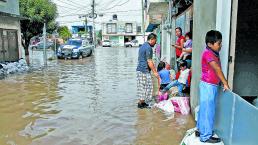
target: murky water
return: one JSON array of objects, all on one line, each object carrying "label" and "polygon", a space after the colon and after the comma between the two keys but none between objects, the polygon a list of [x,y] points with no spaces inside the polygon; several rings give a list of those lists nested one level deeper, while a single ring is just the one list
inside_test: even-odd
[{"label": "murky water", "polygon": [[[94,56],[80,60],[61,60],[48,62],[48,67],[44,69],[37,69],[30,73],[19,75],[12,75],[0,81],[0,144],[23,145],[83,145],[87,144],[92,145],[97,144],[101,145],[122,144],[154,144],[175,145],[179,143],[187,129],[194,126],[193,120],[191,116],[183,116],[179,114],[175,114],[174,118],[167,120],[165,116],[160,111],[150,109],[138,110],[136,106],[137,99],[136,94],[136,74],[135,70],[137,62],[137,48],[97,48]],[[40,58],[42,53],[34,52],[32,61],[32,65],[37,68],[43,62]]]}]

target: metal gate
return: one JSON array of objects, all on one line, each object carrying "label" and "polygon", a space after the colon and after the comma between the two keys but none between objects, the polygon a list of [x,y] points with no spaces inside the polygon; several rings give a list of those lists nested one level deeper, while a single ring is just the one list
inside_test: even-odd
[{"label": "metal gate", "polygon": [[19,58],[18,41],[17,30],[14,30],[0,29],[0,62],[9,61],[17,61]]}]

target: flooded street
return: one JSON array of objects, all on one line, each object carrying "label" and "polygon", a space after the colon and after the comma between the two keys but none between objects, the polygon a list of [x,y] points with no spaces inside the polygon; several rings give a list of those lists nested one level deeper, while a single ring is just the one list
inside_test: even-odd
[{"label": "flooded street", "polygon": [[[54,60],[48,62],[48,67],[44,69],[36,69],[29,73],[17,75],[12,75],[0,81],[0,144],[21,145],[87,145],[139,144],[140,145],[152,144],[173,145],[179,144],[186,130],[194,126],[193,118],[189,115],[185,116],[176,113],[172,119],[167,120],[166,116],[161,112],[157,110],[146,109],[140,110],[137,108],[136,83],[136,71],[138,48],[100,48],[95,49],[95,55],[81,60]],[[32,59],[32,66],[37,68],[38,64],[42,65],[42,61],[39,56]],[[34,52],[35,55],[42,52]]]}]

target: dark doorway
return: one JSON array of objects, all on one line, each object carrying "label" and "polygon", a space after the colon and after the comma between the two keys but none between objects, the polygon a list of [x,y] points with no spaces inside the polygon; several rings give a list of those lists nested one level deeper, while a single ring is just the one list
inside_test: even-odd
[{"label": "dark doorway", "polygon": [[255,97],[258,93],[257,84],[258,86],[258,44],[258,17],[258,0],[248,0],[250,1],[242,0],[238,0],[238,9],[236,37],[235,58],[234,76],[233,87],[233,91],[242,96],[251,96]]}]

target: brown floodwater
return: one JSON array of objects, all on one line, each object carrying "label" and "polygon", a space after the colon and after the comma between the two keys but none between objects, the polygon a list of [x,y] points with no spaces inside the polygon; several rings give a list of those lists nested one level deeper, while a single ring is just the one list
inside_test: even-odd
[{"label": "brown floodwater", "polygon": [[49,61],[47,67],[43,68],[42,52],[38,51],[31,53],[32,71],[28,73],[8,76],[0,81],[0,145],[94,145],[133,144],[146,145],[150,144],[167,145],[175,145],[179,144],[186,130],[195,126],[191,115],[181,115],[176,113],[168,117],[158,110],[152,109],[148,109],[138,110],[136,104],[137,100],[136,93],[136,80],[137,48],[96,48],[95,55],[81,60],[57,60]]}]

